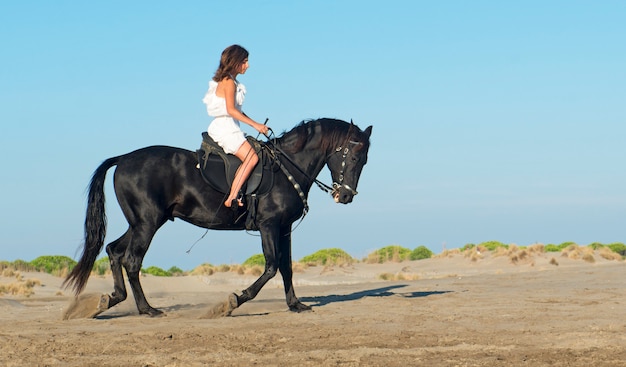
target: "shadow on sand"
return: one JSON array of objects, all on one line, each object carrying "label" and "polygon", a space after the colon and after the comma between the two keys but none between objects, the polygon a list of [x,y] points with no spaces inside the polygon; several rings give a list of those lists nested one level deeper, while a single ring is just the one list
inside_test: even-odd
[{"label": "shadow on sand", "polygon": [[[399,284],[378,288],[360,291],[347,294],[338,294],[309,297],[301,297],[300,301],[312,307],[321,307],[333,303],[354,301],[368,297],[386,297],[419,298],[448,293],[452,293],[454,291],[438,291],[416,292],[399,292],[395,290],[409,286],[406,284]],[[204,309],[209,304],[177,304],[164,307],[159,307],[160,310],[165,312],[165,314],[183,310],[195,310]],[[136,310],[120,310],[106,312],[95,317],[103,320],[132,316],[140,316]],[[271,312],[258,312],[260,313],[231,315],[231,317],[254,316],[260,316],[269,314]],[[262,299],[253,301],[258,304],[279,302],[283,299]]]},{"label": "shadow on sand", "polygon": [[[132,316],[150,317],[146,315],[140,315],[136,309],[128,309],[116,310],[113,307],[112,309],[105,311],[106,312],[95,317],[97,319],[108,320]],[[202,310],[210,306],[207,304],[191,304],[178,304],[167,306],[157,307],[159,310],[164,312],[164,315],[156,317],[163,317],[167,316],[167,314],[180,311],[187,311]]]},{"label": "shadow on sand", "polygon": [[367,297],[387,297],[394,296],[406,298],[418,298],[441,294],[450,293],[453,291],[442,291],[420,292],[392,292],[396,289],[408,286],[409,285],[397,285],[361,291],[343,295],[331,295],[312,297],[301,297],[300,301],[304,302],[313,307],[319,307],[338,302],[355,301]]}]

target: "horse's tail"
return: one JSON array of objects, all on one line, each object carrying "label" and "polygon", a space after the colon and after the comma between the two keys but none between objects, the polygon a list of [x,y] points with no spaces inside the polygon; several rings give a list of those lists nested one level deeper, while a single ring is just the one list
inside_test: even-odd
[{"label": "horse's tail", "polygon": [[107,220],[105,210],[104,182],[108,169],[118,164],[119,157],[114,157],[106,160],[96,169],[92,177],[89,187],[85,224],[85,240],[81,257],[77,264],[68,275],[62,285],[66,288],[72,286],[75,294],[79,295],[86,285],[96,259],[103,247],[106,233],[106,228]]}]

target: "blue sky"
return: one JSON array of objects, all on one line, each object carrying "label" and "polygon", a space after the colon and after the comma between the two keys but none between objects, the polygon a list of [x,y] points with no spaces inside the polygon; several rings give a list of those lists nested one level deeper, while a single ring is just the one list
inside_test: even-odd
[{"label": "blue sky", "polygon": [[[239,78],[249,89],[243,110],[260,122],[267,118],[276,133],[289,129],[304,119],[324,117],[352,120],[362,128],[373,125],[372,146],[354,203],[340,206],[314,187],[310,195],[311,212],[293,234],[293,250],[296,260],[323,248],[340,247],[359,259],[375,249],[395,243],[411,249],[423,244],[435,251],[491,240],[518,244],[575,242],[626,242],[626,149],[626,47],[625,1],[392,1],[384,2],[350,1],[284,2],[279,1],[91,2],[67,1],[24,1],[0,3],[0,122],[0,161],[2,165],[0,227],[0,259],[11,260],[56,254],[75,257],[82,242],[86,187],[94,169],[105,159],[149,145],[170,145],[195,150],[210,120],[201,101],[224,47],[237,42],[250,50],[250,70]],[[201,263],[237,263],[260,251],[260,238],[241,232],[210,231],[187,255],[186,251],[205,231],[178,220],[165,225],[156,236],[143,264],[190,269]],[[127,228],[112,191],[110,170],[106,189],[109,220],[107,242],[113,241]],[[327,169],[318,178],[330,181]]]}]

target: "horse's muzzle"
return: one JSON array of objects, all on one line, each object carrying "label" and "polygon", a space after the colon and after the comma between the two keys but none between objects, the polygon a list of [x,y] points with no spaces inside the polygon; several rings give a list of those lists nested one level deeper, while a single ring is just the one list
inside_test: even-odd
[{"label": "horse's muzzle", "polygon": [[353,201],[354,196],[358,194],[358,192],[350,187],[350,186],[345,184],[341,185],[334,183],[333,186],[334,188],[332,194],[333,198],[336,203],[348,204]]}]

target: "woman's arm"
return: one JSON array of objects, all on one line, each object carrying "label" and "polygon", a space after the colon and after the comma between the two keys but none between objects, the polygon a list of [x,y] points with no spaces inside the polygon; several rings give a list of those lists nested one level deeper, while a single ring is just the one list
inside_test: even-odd
[{"label": "woman's arm", "polygon": [[226,104],[227,113],[234,118],[249,125],[262,134],[266,135],[269,129],[268,127],[262,124],[258,123],[250,118],[242,112],[237,109],[235,105],[236,91],[236,86],[235,82],[231,79],[225,79],[220,83],[223,83],[224,91],[224,96]]}]

